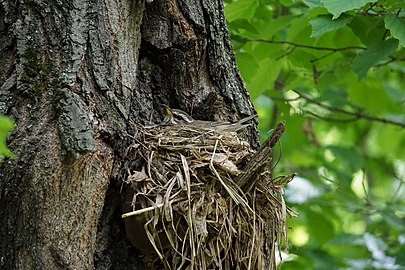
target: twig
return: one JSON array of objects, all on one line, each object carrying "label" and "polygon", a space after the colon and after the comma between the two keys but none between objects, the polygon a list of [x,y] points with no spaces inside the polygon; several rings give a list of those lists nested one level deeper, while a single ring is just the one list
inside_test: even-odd
[{"label": "twig", "polygon": [[[354,112],[345,110],[340,108],[333,107],[322,103],[311,98],[301,93],[296,90],[292,89],[292,90],[302,98],[306,100],[311,103],[315,104],[332,112],[336,112],[344,114],[353,116],[354,118],[350,120],[349,121],[354,121],[361,118],[382,123],[396,125],[401,127],[405,127],[405,123],[403,123],[391,120],[384,118],[377,117],[363,113],[359,111]],[[339,121],[348,121],[343,119]]]},{"label": "twig", "polygon": [[333,51],[329,52],[324,55],[317,58],[312,59],[311,62],[312,63],[314,63],[318,61],[326,58],[334,54],[335,52],[336,54],[336,51]]},{"label": "twig", "polygon": [[315,50],[331,51],[335,52],[349,50],[354,50],[358,49],[362,50],[366,50],[368,48],[361,46],[353,46],[355,45],[337,48],[325,47],[318,47],[310,45],[300,44],[292,42],[286,41],[278,41],[272,40],[258,39],[246,38],[244,39],[248,42],[257,42],[275,44],[284,44],[300,48],[303,48]]},{"label": "twig", "polygon": [[[256,39],[243,37],[247,42],[255,42],[275,44],[283,44],[293,46],[287,52],[276,58],[276,60],[280,59],[292,53],[295,48],[301,48],[322,51],[330,51],[330,53],[317,58],[311,60],[311,63],[321,60],[328,57],[337,52],[351,50],[367,50],[367,47],[362,46],[358,46],[352,45],[338,48],[328,47],[317,47],[317,46],[301,44],[288,41],[280,41],[260,39]],[[380,64],[374,66],[376,67],[388,65],[389,63],[397,61],[405,61],[405,58],[402,58],[394,56],[389,56],[390,60]]]},{"label": "twig", "polygon": [[347,123],[356,121],[360,118],[356,116],[354,117],[345,119],[322,116],[311,111],[305,110],[304,111],[301,107],[301,110],[304,114],[308,114],[314,116],[314,117],[325,121],[332,122]]}]

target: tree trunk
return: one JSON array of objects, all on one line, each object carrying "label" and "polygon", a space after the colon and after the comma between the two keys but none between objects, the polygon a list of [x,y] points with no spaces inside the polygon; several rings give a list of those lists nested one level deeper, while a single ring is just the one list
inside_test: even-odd
[{"label": "tree trunk", "polygon": [[[8,142],[16,157],[2,161],[0,175],[0,269],[144,269],[141,253],[127,241],[119,207],[121,186],[118,177],[127,135],[132,133],[132,121],[147,124],[162,122],[161,103],[187,111],[196,119],[233,121],[252,114],[254,110],[236,66],[223,13],[223,1],[215,0],[190,1],[156,0],[150,3],[136,0],[106,1],[87,0],[81,1],[11,1],[3,0],[0,7],[0,112],[10,116],[15,120],[15,127]],[[244,134],[253,146],[258,146],[257,130],[254,126]]]}]

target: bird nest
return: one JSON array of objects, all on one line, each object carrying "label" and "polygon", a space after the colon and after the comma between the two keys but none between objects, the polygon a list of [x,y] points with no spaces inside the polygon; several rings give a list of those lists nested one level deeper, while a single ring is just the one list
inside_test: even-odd
[{"label": "bird nest", "polygon": [[124,189],[122,206],[127,236],[135,246],[147,252],[154,251],[166,269],[275,269],[276,252],[280,250],[283,239],[287,242],[286,229],[286,216],[296,214],[287,207],[283,199],[283,187],[293,178],[295,174],[273,178],[270,165],[271,151],[285,129],[281,122],[270,137],[257,152],[252,150],[249,144],[241,139],[236,132],[218,131],[185,125],[179,125],[147,127],[134,123],[136,133],[127,149],[123,172]]}]

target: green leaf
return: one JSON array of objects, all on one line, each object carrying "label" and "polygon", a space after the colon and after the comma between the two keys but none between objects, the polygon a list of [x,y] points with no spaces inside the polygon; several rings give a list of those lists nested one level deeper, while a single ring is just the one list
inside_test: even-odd
[{"label": "green leaf", "polygon": [[333,20],[339,17],[341,13],[342,13],[349,10],[360,8],[365,5],[369,3],[377,2],[377,0],[352,0],[348,1],[334,0],[322,0],[322,1],[324,5],[333,16]]},{"label": "green leaf", "polygon": [[256,61],[252,56],[251,54],[245,53],[238,53],[236,59],[237,57],[237,64],[242,75],[242,76],[246,82],[250,81],[251,77],[252,79],[256,73],[259,66]]},{"label": "green leaf", "polygon": [[368,78],[360,81],[354,82],[349,86],[348,91],[348,99],[354,104],[364,108],[369,112],[374,113],[378,113],[384,111],[385,108],[388,101],[387,95],[382,85],[377,79]]},{"label": "green leaf", "polygon": [[274,107],[274,103],[272,99],[266,95],[263,94],[259,96],[253,101],[255,105],[255,108],[259,118],[259,122],[258,126],[260,131],[265,131],[260,134],[264,136],[262,137],[267,137],[268,135],[266,131],[270,130],[271,128],[270,123],[271,125],[271,111],[272,111]]},{"label": "green leaf", "polygon": [[405,1],[401,0],[403,1],[393,0],[386,0],[384,4],[384,7],[391,10],[402,8],[405,8]]},{"label": "green leaf", "polygon": [[372,43],[380,40],[385,35],[386,29],[384,25],[384,22],[382,17],[359,16],[355,16],[351,22],[348,25],[352,30],[357,37],[367,46]]},{"label": "green leaf", "polygon": [[268,57],[268,58],[275,59],[281,55],[285,53],[285,51],[284,47],[273,44],[267,43],[258,43],[254,44],[250,43],[249,45],[252,47],[248,48],[245,47],[247,53],[250,53],[254,59],[258,62],[259,62]]},{"label": "green leaf", "polygon": [[392,36],[399,40],[400,45],[404,47],[405,47],[405,22],[403,19],[399,18],[391,13],[387,13],[385,16],[384,20],[385,24],[385,27],[390,30]]},{"label": "green leaf", "polygon": [[310,256],[313,262],[313,268],[311,269],[323,269],[336,270],[340,269],[337,266],[336,258],[327,252],[321,249],[318,250],[313,250],[315,251],[311,252],[311,256]]},{"label": "green leaf", "polygon": [[307,212],[308,224],[308,229],[310,233],[311,237],[313,237],[317,242],[320,245],[324,244],[325,242],[333,237],[334,233],[334,228],[332,223],[327,219],[325,215],[321,215],[320,213],[316,212],[310,210],[310,211]]},{"label": "green leaf", "polygon": [[[403,146],[405,141],[405,130],[400,127],[389,125],[385,126],[377,125],[370,131],[370,135],[367,141],[368,149],[370,156],[383,157],[389,157],[392,159],[399,159],[405,156],[404,154],[405,150]],[[395,134],[395,136],[392,135]]]},{"label": "green leaf", "polygon": [[261,34],[262,37],[266,39],[271,39],[278,32],[288,27],[297,17],[298,16],[292,15],[284,15],[286,16],[281,16],[273,20],[268,19],[270,20],[269,21],[263,28],[259,30]]},{"label": "green leaf", "polygon": [[320,0],[306,0],[302,1],[310,8],[313,9],[311,8],[319,7],[323,7],[322,1]]},{"label": "green leaf", "polygon": [[257,7],[255,12],[254,15],[255,26],[256,26],[260,23],[258,22],[261,21],[267,22],[273,18],[274,17],[273,14],[274,14],[272,10],[268,8],[268,4],[264,3],[264,1],[263,0],[259,0],[259,6]]},{"label": "green leaf", "polygon": [[230,29],[231,28],[234,30],[238,31],[239,29],[243,29],[250,32],[255,34],[259,34],[259,33],[252,24],[250,24],[248,20],[244,19],[237,19],[229,23]]},{"label": "green leaf", "polygon": [[312,32],[311,37],[315,37],[323,34],[329,32],[334,31],[341,28],[347,24],[352,20],[352,16],[340,16],[338,19],[332,20],[332,17],[329,15],[321,15],[309,21],[312,27]]},{"label": "green leaf", "polygon": [[249,89],[253,99],[255,98],[265,91],[265,90],[273,88],[274,82],[279,72],[279,67],[277,67],[276,61],[271,59],[267,58],[259,62],[259,67],[251,80],[247,85]]},{"label": "green leaf", "polygon": [[398,46],[398,40],[394,39],[389,39],[387,40],[374,42],[366,50],[361,52],[354,58],[352,66],[353,70],[354,70],[360,79],[366,76],[368,71],[372,66],[380,61],[387,59],[390,54],[395,51]]},{"label": "green leaf", "polygon": [[291,0],[279,0],[280,4],[286,7],[290,7],[293,3],[293,1]]},{"label": "green leaf", "polygon": [[310,38],[311,30],[311,26],[309,25],[309,21],[307,17],[301,16],[291,21],[288,30],[286,37],[283,39],[287,39],[292,42],[304,44],[310,44],[312,43],[314,39]]},{"label": "green leaf", "polygon": [[329,149],[334,155],[336,158],[333,165],[337,166],[338,165],[345,167],[350,173],[356,171],[362,167],[364,162],[364,158],[361,156],[362,155],[355,150],[357,149],[351,149],[339,146],[329,146],[324,149]]},{"label": "green leaf", "polygon": [[[289,153],[289,159],[300,168],[310,167],[314,167],[319,166],[319,162],[320,158],[316,154],[317,151],[312,147],[308,144],[306,146],[301,148],[304,151],[299,151],[299,150],[292,152]],[[308,143],[308,142],[304,140],[306,139],[302,140]],[[290,145],[287,146],[290,147]],[[284,145],[283,148],[284,150]]]},{"label": "green leaf", "polygon": [[380,212],[385,221],[393,227],[400,231],[405,232],[405,218],[401,218],[395,214],[395,211],[389,206],[388,206],[383,209]]},{"label": "green leaf", "polygon": [[14,125],[12,120],[9,118],[3,115],[0,115],[0,157],[3,156],[13,157],[13,154],[8,148],[6,144],[6,139],[8,134]]},{"label": "green leaf", "polygon": [[256,0],[237,0],[225,6],[225,11],[226,17],[230,22],[235,20],[238,19],[245,19],[250,20],[253,16],[256,9],[259,5],[259,2]]},{"label": "green leaf", "polygon": [[231,32],[231,36],[232,40],[244,45],[247,41],[247,38],[245,37],[239,36],[241,35],[233,34]]}]

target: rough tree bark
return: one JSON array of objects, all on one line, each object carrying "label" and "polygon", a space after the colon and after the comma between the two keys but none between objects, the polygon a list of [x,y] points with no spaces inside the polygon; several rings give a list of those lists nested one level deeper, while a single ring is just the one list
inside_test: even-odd
[{"label": "rough tree bark", "polygon": [[[15,127],[7,143],[15,154],[15,158],[2,161],[0,172],[0,269],[143,269],[142,256],[126,239],[119,208],[120,186],[117,176],[127,135],[132,133],[131,122],[157,123],[161,121],[161,103],[190,112],[196,119],[215,120],[235,120],[253,114],[253,108],[236,66],[230,43],[221,0],[155,0],[151,3],[135,0],[100,1],[94,0],[75,1],[43,0],[20,1],[1,0],[0,12],[0,112],[10,116],[15,120]],[[252,127],[245,135],[255,147],[258,143],[256,128]]]}]

